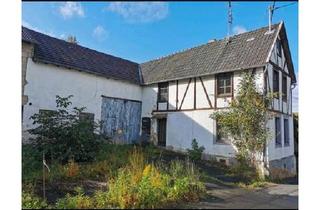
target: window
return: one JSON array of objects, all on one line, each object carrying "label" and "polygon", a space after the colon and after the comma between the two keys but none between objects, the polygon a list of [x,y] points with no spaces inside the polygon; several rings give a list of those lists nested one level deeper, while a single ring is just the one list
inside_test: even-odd
[{"label": "window", "polygon": [[287,102],[287,78],[288,77],[284,76],[282,78],[282,100],[286,102]]},{"label": "window", "polygon": [[151,118],[149,117],[143,117],[142,120],[142,126],[141,131],[142,129],[142,134],[149,135],[150,135],[151,125]]},{"label": "window", "polygon": [[50,116],[54,116],[54,114],[58,111],[52,110],[40,109],[39,112],[39,114],[44,114],[48,116],[49,117]]},{"label": "window", "polygon": [[91,122],[94,122],[94,114],[92,113],[81,112],[79,116],[79,119],[84,121],[87,120]]},{"label": "window", "polygon": [[289,123],[288,119],[284,119],[284,144],[285,146],[289,146]]},{"label": "window", "polygon": [[279,72],[277,70],[273,70],[273,93],[278,93],[279,91]]},{"label": "window", "polygon": [[[90,123],[90,126],[93,131],[94,127],[94,114],[92,113],[81,112],[79,116],[79,120],[83,122],[86,122]],[[85,125],[87,125],[86,123]]]},{"label": "window", "polygon": [[281,140],[281,128],[280,119],[281,118],[277,117],[275,119],[275,141],[276,147],[279,146],[281,146],[282,145]]},{"label": "window", "polygon": [[168,83],[166,82],[164,83],[159,83],[158,86],[158,102],[168,102]]},{"label": "window", "polygon": [[231,96],[232,94],[232,74],[221,74],[217,76],[217,95],[220,96]]},{"label": "window", "polygon": [[283,57],[282,56],[281,44],[280,40],[277,40],[276,44],[277,48],[277,54],[279,57]]},{"label": "window", "polygon": [[216,143],[220,143],[229,144],[230,142],[230,141],[227,136],[223,133],[222,134],[221,127],[219,124],[218,119],[216,119]]}]

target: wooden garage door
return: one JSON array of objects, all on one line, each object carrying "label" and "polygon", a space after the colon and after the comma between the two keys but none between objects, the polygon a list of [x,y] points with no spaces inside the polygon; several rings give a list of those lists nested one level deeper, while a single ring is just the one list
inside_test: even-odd
[{"label": "wooden garage door", "polygon": [[114,137],[119,129],[121,129],[123,133],[123,137],[126,143],[133,143],[131,142],[139,139],[140,126],[141,112],[141,102],[137,101],[122,99],[107,97],[102,97],[102,111],[101,115],[102,125],[101,129],[102,133],[110,137]]}]

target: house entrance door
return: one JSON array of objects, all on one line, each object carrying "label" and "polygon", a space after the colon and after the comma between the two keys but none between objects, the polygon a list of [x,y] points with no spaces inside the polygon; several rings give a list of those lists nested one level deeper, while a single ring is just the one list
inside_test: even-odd
[{"label": "house entrance door", "polygon": [[160,146],[164,146],[165,148],[166,144],[166,131],[167,119],[165,118],[160,118],[162,119],[158,119],[158,145]]}]

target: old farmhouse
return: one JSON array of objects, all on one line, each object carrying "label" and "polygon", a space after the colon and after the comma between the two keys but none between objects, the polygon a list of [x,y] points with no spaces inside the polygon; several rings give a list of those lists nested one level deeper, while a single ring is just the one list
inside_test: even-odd
[{"label": "old farmhouse", "polygon": [[178,150],[184,150],[191,147],[191,141],[195,138],[199,144],[205,147],[204,153],[227,163],[235,157],[235,150],[229,140],[218,135],[219,124],[208,116],[216,110],[227,108],[229,103],[237,93],[237,87],[244,71],[253,71],[257,77],[256,85],[264,92],[279,92],[280,96],[274,99],[270,110],[276,116],[268,122],[268,128],[274,134],[266,148],[265,159],[268,167],[280,167],[295,172],[295,164],[293,134],[292,101],[292,89],[296,81],[284,23],[273,24],[271,32],[266,27],[244,33],[220,40],[211,41],[202,45],[140,64],[117,57],[99,52],[22,27],[22,95],[23,137],[28,138],[27,130],[33,126],[29,117],[41,110],[55,110],[55,95],[65,96],[74,95],[72,101],[74,106],[87,106],[86,114],[94,119],[103,121],[101,132],[108,136],[112,137],[120,131],[124,136],[124,140],[128,143],[145,138],[157,145],[164,146]]}]

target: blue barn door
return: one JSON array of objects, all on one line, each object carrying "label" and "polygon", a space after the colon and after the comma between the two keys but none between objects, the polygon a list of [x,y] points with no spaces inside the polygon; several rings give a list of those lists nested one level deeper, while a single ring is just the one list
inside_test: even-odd
[{"label": "blue barn door", "polygon": [[125,142],[123,143],[131,143],[135,141],[139,140],[140,127],[141,113],[141,102],[132,100],[123,99],[108,97],[102,97],[102,104],[101,117],[102,123],[101,130],[103,134],[111,138],[118,134],[120,129],[123,138]]}]

